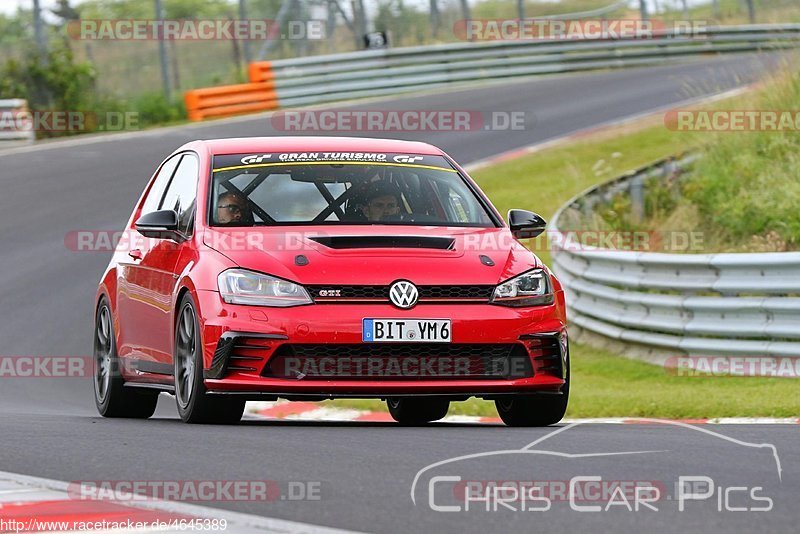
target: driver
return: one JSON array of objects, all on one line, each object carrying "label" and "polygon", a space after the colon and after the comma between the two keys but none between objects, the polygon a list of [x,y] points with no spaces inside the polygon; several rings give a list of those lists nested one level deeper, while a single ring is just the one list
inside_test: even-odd
[{"label": "driver", "polygon": [[363,213],[369,221],[380,221],[386,218],[400,213],[401,201],[401,193],[398,187],[389,182],[383,181],[371,183],[364,196],[365,202],[363,209]]},{"label": "driver", "polygon": [[231,192],[225,192],[219,196],[217,204],[217,221],[219,225],[236,226],[251,225],[251,217],[246,199],[242,195]]}]

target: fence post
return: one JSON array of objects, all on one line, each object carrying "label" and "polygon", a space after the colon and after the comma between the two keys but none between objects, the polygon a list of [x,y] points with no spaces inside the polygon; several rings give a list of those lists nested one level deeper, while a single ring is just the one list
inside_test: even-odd
[{"label": "fence post", "polygon": [[755,8],[753,0],[746,0],[748,12],[749,22],[752,24],[754,24],[756,20]]},{"label": "fence post", "polygon": [[644,190],[644,176],[639,174],[630,181],[629,192],[631,200],[631,210],[633,219],[636,224],[641,223],[644,218],[645,205]]},{"label": "fence post", "polygon": [[[242,42],[243,53],[246,66],[251,62],[251,57],[250,44],[249,39],[243,39]],[[246,9],[245,0],[239,0],[239,4],[238,8],[239,14],[239,19],[242,21],[247,20],[247,16]]]},{"label": "fence post", "polygon": [[[162,34],[157,36],[158,42],[162,81],[165,98],[168,102],[172,103],[172,91],[168,63],[167,52],[164,40],[164,34]],[[163,24],[164,14],[161,0],[155,0],[156,18],[163,23],[161,26],[163,29]]]}]

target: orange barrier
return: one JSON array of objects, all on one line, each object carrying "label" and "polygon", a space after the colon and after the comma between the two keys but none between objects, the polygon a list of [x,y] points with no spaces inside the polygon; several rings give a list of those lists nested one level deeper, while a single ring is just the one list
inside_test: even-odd
[{"label": "orange barrier", "polygon": [[254,83],[271,82],[274,80],[274,74],[272,70],[271,62],[267,61],[262,61],[258,62],[249,63],[248,72],[249,80]]},{"label": "orange barrier", "polygon": [[269,82],[241,84],[191,90],[186,92],[184,96],[189,119],[195,121],[216,117],[224,117],[252,112],[273,110],[279,108],[278,97],[275,91],[274,82]]}]

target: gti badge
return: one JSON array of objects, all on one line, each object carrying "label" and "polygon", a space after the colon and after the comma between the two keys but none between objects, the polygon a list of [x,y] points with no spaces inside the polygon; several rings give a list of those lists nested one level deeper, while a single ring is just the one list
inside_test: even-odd
[{"label": "gti badge", "polygon": [[390,300],[396,307],[403,309],[408,309],[414,307],[418,301],[419,295],[418,289],[412,282],[401,280],[394,283],[390,286],[389,294]]}]

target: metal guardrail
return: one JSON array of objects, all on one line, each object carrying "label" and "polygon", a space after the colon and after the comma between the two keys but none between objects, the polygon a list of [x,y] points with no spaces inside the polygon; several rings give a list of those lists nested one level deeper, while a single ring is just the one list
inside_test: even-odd
[{"label": "metal guardrail", "polygon": [[530,75],[645,65],[709,54],[743,52],[789,48],[800,45],[800,24],[771,24],[765,25],[732,26],[657,33],[653,38],[632,35],[614,39],[550,39],[455,43],[443,45],[388,49],[289,59],[270,62],[280,107],[316,104],[351,98],[394,94],[478,80],[491,80]]},{"label": "metal guardrail", "polygon": [[[666,254],[662,253],[600,249],[587,246],[569,247],[559,240],[553,243],[553,268],[565,287],[570,322],[593,333],[621,341],[659,348],[674,355],[702,355],[800,357],[800,252],[777,253]],[[670,175],[677,169],[687,169],[697,156],[688,156],[679,161],[665,160],[593,188],[575,197],[559,209],[550,222],[549,233],[561,236],[568,231],[559,227],[569,210],[585,211],[636,182],[649,177]]]},{"label": "metal guardrail", "polygon": [[573,20],[597,17],[603,17],[620,9],[628,8],[629,0],[621,0],[621,1],[599,8],[591,10],[553,15],[540,16],[534,17],[538,20],[543,20],[547,19],[554,20]]},{"label": "metal guardrail", "polygon": [[[293,107],[355,98],[391,95],[481,80],[493,80],[534,75],[598,69],[620,68],[662,63],[701,55],[787,49],[800,46],[800,24],[768,24],[758,25],[711,27],[702,29],[656,33],[650,37],[630,35],[614,39],[552,39],[464,42],[441,45],[384,49],[252,63],[249,69],[250,83],[273,83],[278,107]],[[221,112],[238,113],[240,107]]]},{"label": "metal guardrail", "polygon": [[23,99],[5,99],[0,101],[0,142],[13,141],[30,143],[35,140],[35,133],[31,124],[28,110],[27,101]]}]

